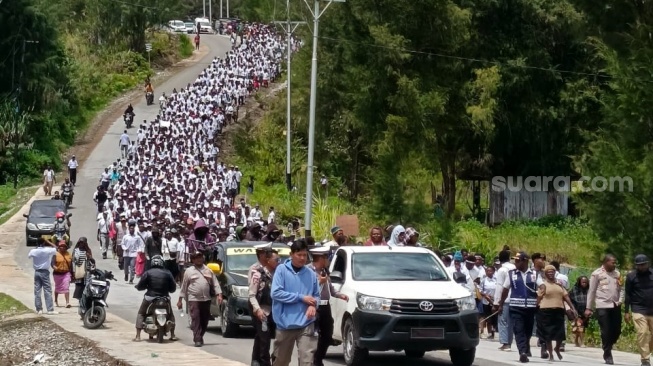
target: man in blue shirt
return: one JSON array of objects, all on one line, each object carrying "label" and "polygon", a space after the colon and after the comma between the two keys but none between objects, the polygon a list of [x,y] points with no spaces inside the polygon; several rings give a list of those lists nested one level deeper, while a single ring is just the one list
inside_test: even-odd
[{"label": "man in blue shirt", "polygon": [[[52,265],[52,258],[56,253],[56,246],[52,243],[42,238],[38,238],[37,243],[37,247],[29,252],[28,257],[32,259],[33,263],[33,267],[35,272],[34,277],[34,285],[35,307],[38,314],[42,314],[41,289],[43,292],[47,309],[47,314],[51,315],[55,314],[52,297],[52,288],[50,278],[50,269]],[[46,243],[51,247],[43,247]]]},{"label": "man in blue shirt", "polygon": [[306,266],[308,258],[308,246],[303,238],[292,243],[290,258],[277,267],[272,281],[271,296],[273,301],[272,308],[273,318],[277,327],[272,358],[272,366],[286,366],[290,364],[295,343],[298,348],[300,366],[312,366],[318,340],[318,329],[315,324],[317,307],[320,297],[320,293],[316,273]]}]

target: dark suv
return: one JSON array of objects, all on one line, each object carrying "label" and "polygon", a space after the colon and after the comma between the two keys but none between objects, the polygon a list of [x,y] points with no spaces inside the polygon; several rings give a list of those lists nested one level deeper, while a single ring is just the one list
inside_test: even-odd
[{"label": "dark suv", "polygon": [[26,219],[26,246],[35,246],[38,238],[44,235],[54,235],[54,224],[56,220],[55,216],[57,212],[67,212],[64,201],[57,199],[50,200],[37,200],[33,201],[28,214],[22,214]]},{"label": "dark suv", "polygon": [[[222,306],[218,305],[214,299],[211,306],[211,315],[220,322],[223,337],[231,338],[237,336],[240,326],[252,326],[252,319],[248,303],[248,271],[251,265],[257,262],[256,252],[254,246],[263,242],[225,242],[216,244],[214,261],[219,265],[219,269],[214,271],[220,284],[224,300]],[[281,243],[274,243],[272,248],[278,251],[281,259],[284,260],[290,256],[290,249],[288,245]],[[216,268],[213,264],[209,264],[210,269]]]}]

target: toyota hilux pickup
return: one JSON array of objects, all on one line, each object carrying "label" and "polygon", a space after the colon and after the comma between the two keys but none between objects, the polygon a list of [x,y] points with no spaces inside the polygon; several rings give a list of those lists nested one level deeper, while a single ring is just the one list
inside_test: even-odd
[{"label": "toyota hilux pickup", "polygon": [[360,246],[343,246],[336,250],[330,264],[330,279],[336,289],[348,296],[349,302],[331,297],[330,304],[334,320],[334,340],[343,343],[344,359],[348,366],[363,365],[370,351],[403,351],[408,358],[422,358],[427,351],[448,350],[454,366],[471,366],[475,358],[475,350],[479,343],[479,321],[474,296],[460,284],[466,280],[464,275],[453,278],[447,273],[443,264],[431,250],[418,247]]}]

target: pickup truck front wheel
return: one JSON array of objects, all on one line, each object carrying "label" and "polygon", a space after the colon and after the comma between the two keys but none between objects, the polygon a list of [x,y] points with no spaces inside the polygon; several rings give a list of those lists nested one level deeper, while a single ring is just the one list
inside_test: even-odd
[{"label": "pickup truck front wheel", "polygon": [[422,350],[404,350],[405,354],[408,358],[423,358],[426,352]]},{"label": "pickup truck front wheel", "polygon": [[347,366],[359,366],[363,364],[369,353],[368,349],[357,347],[355,340],[356,340],[355,335],[356,334],[355,329],[353,322],[351,318],[346,320],[343,332],[344,337],[343,342],[344,358]]},{"label": "pickup truck front wheel", "polygon": [[476,348],[466,350],[464,349],[449,349],[450,357],[451,361],[454,366],[470,366],[474,363],[475,355]]}]

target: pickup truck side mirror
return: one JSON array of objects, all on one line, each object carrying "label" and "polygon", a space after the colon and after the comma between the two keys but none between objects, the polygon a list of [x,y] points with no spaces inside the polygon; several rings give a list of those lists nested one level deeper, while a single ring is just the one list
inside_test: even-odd
[{"label": "pickup truck side mirror", "polygon": [[67,217],[71,217],[74,215],[72,213],[68,213],[67,216]]},{"label": "pickup truck side mirror", "polygon": [[335,271],[330,274],[330,278],[332,282],[339,283],[343,281],[343,277],[341,272],[339,271]]},{"label": "pickup truck side mirror", "polygon": [[455,272],[453,275],[453,280],[457,283],[461,284],[465,284],[467,283],[465,274],[459,272]]}]

